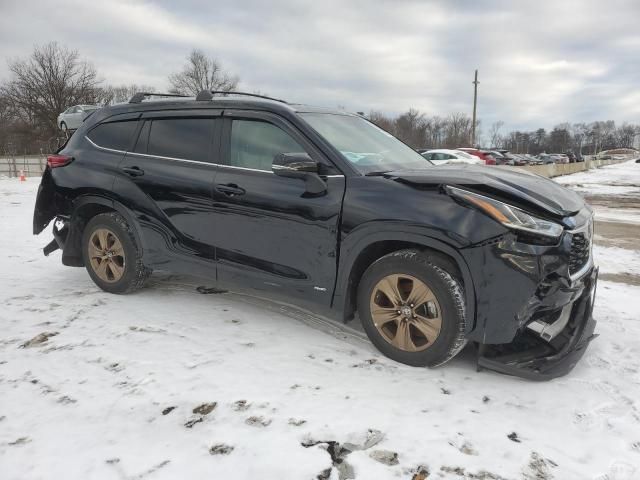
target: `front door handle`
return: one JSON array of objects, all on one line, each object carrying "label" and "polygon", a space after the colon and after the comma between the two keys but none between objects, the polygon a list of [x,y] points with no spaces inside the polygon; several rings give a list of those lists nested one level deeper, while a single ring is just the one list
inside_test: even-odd
[{"label": "front door handle", "polygon": [[228,196],[237,196],[245,194],[246,190],[233,183],[228,184],[215,184],[215,190]]},{"label": "front door handle", "polygon": [[134,167],[123,167],[122,170],[124,172],[130,176],[135,177],[144,175],[144,171],[138,167],[136,166],[132,166]]}]

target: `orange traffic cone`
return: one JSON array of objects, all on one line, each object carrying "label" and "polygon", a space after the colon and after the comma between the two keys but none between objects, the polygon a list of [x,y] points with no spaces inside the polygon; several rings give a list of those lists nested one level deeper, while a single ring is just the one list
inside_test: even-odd
[{"label": "orange traffic cone", "polygon": [[25,170],[20,170],[20,174],[19,178],[21,182],[22,182],[26,181],[26,177],[24,171]]}]

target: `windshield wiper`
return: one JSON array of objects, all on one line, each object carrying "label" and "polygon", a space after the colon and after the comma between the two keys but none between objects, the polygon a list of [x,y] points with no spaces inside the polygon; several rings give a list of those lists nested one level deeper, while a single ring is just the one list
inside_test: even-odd
[{"label": "windshield wiper", "polygon": [[390,172],[391,172],[391,170],[388,170],[384,171],[374,171],[366,173],[365,176],[382,176]]}]

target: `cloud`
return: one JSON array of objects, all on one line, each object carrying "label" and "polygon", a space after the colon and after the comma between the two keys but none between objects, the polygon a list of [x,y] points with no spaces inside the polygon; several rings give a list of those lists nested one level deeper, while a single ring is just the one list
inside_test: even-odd
[{"label": "cloud", "polygon": [[[181,67],[190,48],[198,47],[217,57],[226,68],[241,77],[241,87],[294,101],[361,111],[380,110],[395,114],[413,107],[434,115],[471,111],[473,70],[478,68],[480,77],[478,112],[485,126],[500,118],[511,128],[549,127],[564,121],[590,121],[610,118],[619,121],[638,121],[637,86],[640,82],[640,34],[636,19],[640,17],[640,4],[636,1],[553,1],[519,2],[493,0],[481,1],[337,1],[251,1],[217,2],[194,0],[150,2],[146,1],[107,0],[96,2],[65,0],[47,2],[0,0],[0,57],[27,56],[34,45],[54,40],[76,49],[95,64],[103,78],[110,83],[150,84],[161,90],[167,87],[167,75]],[[6,64],[0,62],[0,79],[8,76]]]}]

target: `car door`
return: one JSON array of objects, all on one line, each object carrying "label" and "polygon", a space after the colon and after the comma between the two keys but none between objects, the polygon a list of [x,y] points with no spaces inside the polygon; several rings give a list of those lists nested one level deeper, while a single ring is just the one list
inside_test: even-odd
[{"label": "car door", "polygon": [[68,129],[72,130],[76,130],[80,125],[82,121],[82,115],[80,106],[74,106],[71,110],[65,117],[65,121]]},{"label": "car door", "polygon": [[[278,291],[285,295],[328,304],[331,298],[336,275],[337,261],[337,245],[342,202],[345,186],[345,177],[304,136],[287,121],[274,114],[251,112],[224,112],[221,151],[223,163],[216,178],[213,196],[216,228],[213,232],[217,255],[219,280],[252,289]],[[273,157],[282,153],[306,153],[314,160],[320,163],[320,176],[326,183],[326,193],[312,196],[306,192],[305,182],[299,179],[285,178],[272,173]]]},{"label": "car door", "polygon": [[155,262],[173,262],[169,269],[176,271],[190,270],[185,263],[200,260],[213,263],[215,256],[213,241],[214,222],[211,196],[218,163],[219,111],[197,111],[151,112],[143,114],[137,142],[134,149],[126,154],[120,165],[120,169],[115,188],[124,203],[135,212],[150,245],[144,256]]},{"label": "car door", "polygon": [[430,155],[432,155],[430,159],[435,165],[441,165],[445,163],[446,163],[446,155],[440,152],[434,152]]}]

